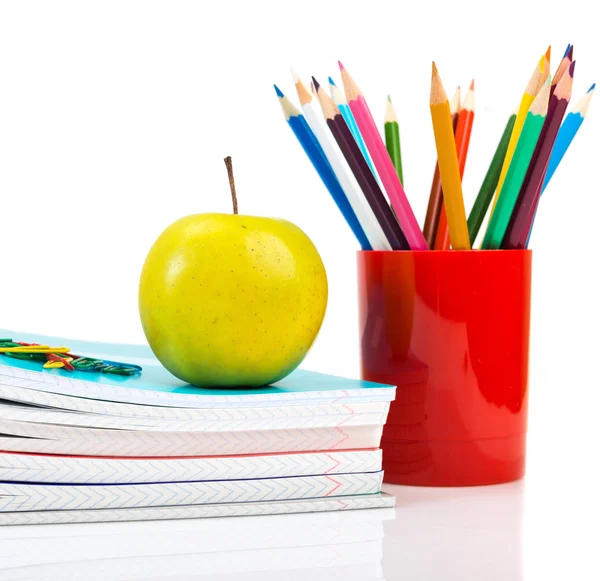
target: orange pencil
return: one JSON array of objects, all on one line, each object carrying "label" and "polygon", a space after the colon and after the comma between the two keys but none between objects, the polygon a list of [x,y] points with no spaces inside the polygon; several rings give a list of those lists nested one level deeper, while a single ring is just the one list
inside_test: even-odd
[{"label": "orange pencil", "polygon": [[[459,114],[455,133],[456,145],[460,176],[462,179],[466,162],[474,116],[474,82],[473,80],[465,97],[463,106]],[[448,225],[445,206],[442,206],[434,249],[437,250],[449,250],[450,244]]]}]

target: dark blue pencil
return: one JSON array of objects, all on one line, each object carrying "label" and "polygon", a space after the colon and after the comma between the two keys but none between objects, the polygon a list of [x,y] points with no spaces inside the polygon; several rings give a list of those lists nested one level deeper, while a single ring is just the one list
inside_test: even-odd
[{"label": "dark blue pencil", "polygon": [[322,149],[303,115],[279,89],[276,85],[275,89],[287,122],[313,165],[340,211],[356,237],[363,250],[373,250],[336,176],[328,162]]}]

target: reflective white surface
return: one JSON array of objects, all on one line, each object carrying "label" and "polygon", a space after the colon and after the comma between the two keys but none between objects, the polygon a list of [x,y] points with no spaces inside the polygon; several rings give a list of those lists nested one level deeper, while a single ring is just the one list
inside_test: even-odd
[{"label": "reflective white surface", "polygon": [[561,477],[537,489],[524,481],[505,485],[465,489],[427,489],[386,485],[386,490],[397,495],[397,508],[356,512],[162,522],[7,527],[0,530],[0,580],[86,580],[171,579],[242,579],[246,581],[343,579],[350,580],[461,580],[520,581],[524,579],[593,578],[596,565],[592,506],[586,506],[586,496],[573,495],[568,499],[560,494]]}]

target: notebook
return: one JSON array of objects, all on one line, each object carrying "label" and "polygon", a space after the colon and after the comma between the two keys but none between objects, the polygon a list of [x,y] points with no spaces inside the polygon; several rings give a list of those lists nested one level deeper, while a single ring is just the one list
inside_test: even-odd
[{"label": "notebook", "polygon": [[119,402],[129,404],[201,408],[258,407],[305,404],[310,403],[389,402],[394,399],[396,389],[392,386],[352,379],[347,379],[298,369],[282,380],[270,386],[247,389],[210,389],[194,387],[179,380],[169,373],[153,356],[150,350],[141,346],[130,347],[121,345],[88,343],[61,338],[32,335],[0,329],[0,335],[25,340],[29,342],[68,346],[75,353],[89,356],[138,364],[144,368],[140,375],[128,377],[79,371],[68,372],[60,369],[43,369],[39,363],[0,356],[0,385],[88,399],[98,401],[98,410],[102,413],[102,402]]},{"label": "notebook", "polygon": [[0,453],[0,481],[39,483],[88,484],[101,484],[179,482],[214,480],[229,480],[263,478],[277,478],[293,476],[329,475],[381,471],[383,453],[378,449],[335,452],[217,457],[162,458],[119,458],[47,455],[14,453]]},{"label": "notebook", "polygon": [[10,451],[51,454],[106,456],[132,456],[147,457],[170,456],[216,456],[249,454],[379,448],[383,426],[366,426],[317,428],[239,432],[149,432],[118,430],[106,430],[37,425],[0,420],[0,451]]},{"label": "notebook", "polygon": [[[389,408],[389,403],[370,403],[340,406],[304,406],[296,406],[273,408],[245,408],[241,410],[214,410],[213,417],[186,418],[184,414],[178,417],[144,417],[93,413],[51,409],[0,399],[0,417],[4,420],[36,425],[49,424],[66,426],[130,430],[187,432],[192,431],[211,432],[215,431],[230,432],[277,429],[294,429],[308,427],[320,427],[374,425],[382,425],[385,421]],[[213,410],[189,410],[185,408],[181,411],[197,412],[208,417]],[[172,411],[180,408],[158,408]],[[148,408],[152,406],[132,406]],[[242,412],[235,415],[231,412]]]},{"label": "notebook", "polygon": [[395,497],[384,493],[314,499],[304,499],[280,501],[214,504],[204,505],[118,509],[9,512],[0,512],[0,525],[51,524],[161,520],[184,519],[286,514],[383,508],[392,508],[395,504]]}]

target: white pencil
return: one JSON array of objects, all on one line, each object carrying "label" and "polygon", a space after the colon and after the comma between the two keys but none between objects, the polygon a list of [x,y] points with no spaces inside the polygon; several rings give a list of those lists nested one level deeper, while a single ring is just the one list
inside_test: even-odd
[{"label": "white pencil", "polygon": [[321,115],[317,110],[313,101],[313,96],[303,83],[296,72],[292,69],[295,85],[305,118],[313,131],[347,198],[373,250],[392,250],[386,237],[347,163],[334,144],[327,130]]}]

